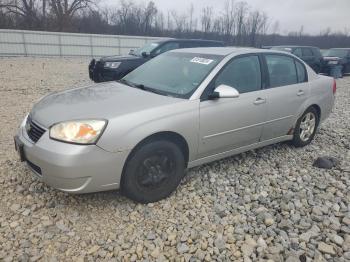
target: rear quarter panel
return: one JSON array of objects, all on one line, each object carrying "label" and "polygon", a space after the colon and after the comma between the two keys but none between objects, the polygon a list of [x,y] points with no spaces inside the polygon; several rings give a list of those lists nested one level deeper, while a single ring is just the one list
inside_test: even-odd
[{"label": "rear quarter panel", "polygon": [[320,122],[323,122],[330,114],[332,110],[334,103],[335,96],[333,94],[333,78],[325,76],[314,74],[309,74],[309,90],[310,88],[309,96],[304,106],[299,115],[302,115],[305,110],[310,106],[314,104],[320,106],[321,115]]}]

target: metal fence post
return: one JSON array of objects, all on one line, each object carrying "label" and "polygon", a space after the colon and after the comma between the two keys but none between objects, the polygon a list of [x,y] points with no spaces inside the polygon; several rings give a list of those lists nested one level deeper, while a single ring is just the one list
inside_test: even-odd
[{"label": "metal fence post", "polygon": [[22,39],[23,43],[24,51],[25,56],[28,56],[27,48],[25,38],[23,30],[22,33]]},{"label": "metal fence post", "polygon": [[90,44],[90,54],[92,58],[93,56],[93,46],[92,39],[92,35],[89,36]]},{"label": "metal fence post", "polygon": [[121,40],[119,35],[118,37],[118,50],[120,56],[121,54]]},{"label": "metal fence post", "polygon": [[59,47],[59,56],[62,57],[62,46],[61,39],[61,35],[62,34],[58,33]]}]

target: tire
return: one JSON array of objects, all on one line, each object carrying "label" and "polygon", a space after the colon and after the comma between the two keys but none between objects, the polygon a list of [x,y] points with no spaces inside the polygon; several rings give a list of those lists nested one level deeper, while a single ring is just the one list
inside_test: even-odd
[{"label": "tire", "polygon": [[146,143],[138,148],[131,155],[127,161],[121,181],[121,190],[124,195],[137,202],[146,203],[156,202],[167,197],[176,189],[184,175],[185,167],[185,161],[183,153],[177,145],[171,142],[163,140]]},{"label": "tire", "polygon": [[314,107],[309,107],[298,120],[295,127],[294,132],[293,141],[292,139],[292,144],[297,147],[302,147],[307,145],[310,144],[316,134],[319,122],[319,115],[317,111]]}]

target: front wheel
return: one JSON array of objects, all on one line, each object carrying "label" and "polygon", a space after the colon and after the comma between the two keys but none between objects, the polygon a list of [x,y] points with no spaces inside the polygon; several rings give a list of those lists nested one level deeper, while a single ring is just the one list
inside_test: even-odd
[{"label": "front wheel", "polygon": [[145,203],[155,202],[167,197],[176,189],[184,175],[185,165],[184,155],[176,144],[168,141],[152,141],[141,146],[133,152],[126,164],[121,182],[121,190],[125,195],[136,202]]},{"label": "front wheel", "polygon": [[319,122],[319,116],[317,110],[313,107],[308,108],[298,120],[295,127],[293,140],[292,143],[297,147],[302,147],[307,145],[310,144],[314,137],[316,133]]}]

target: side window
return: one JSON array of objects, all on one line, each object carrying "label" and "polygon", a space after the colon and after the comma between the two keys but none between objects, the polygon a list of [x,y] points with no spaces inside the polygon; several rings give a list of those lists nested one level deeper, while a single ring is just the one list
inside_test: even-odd
[{"label": "side window", "polygon": [[200,45],[195,43],[195,42],[181,42],[180,44],[180,48],[188,48],[197,47]]},{"label": "side window", "polygon": [[294,55],[301,58],[302,57],[302,53],[301,48],[298,48],[294,50],[293,53]]},{"label": "side window", "polygon": [[300,83],[307,82],[307,75],[304,65],[298,61],[295,61],[297,71],[298,81]]},{"label": "side window", "polygon": [[169,42],[163,45],[155,51],[155,54],[158,55],[164,53],[164,52],[179,48],[179,43],[177,42]]},{"label": "side window", "polygon": [[303,56],[309,56],[307,57],[313,56],[313,55],[312,51],[308,48],[303,48],[302,50]]},{"label": "side window", "polygon": [[270,87],[276,87],[296,84],[299,82],[298,81],[296,69],[293,58],[287,56],[277,55],[266,55],[266,59],[268,70],[269,77],[270,81]]},{"label": "side window", "polygon": [[245,93],[260,90],[261,88],[261,77],[260,64],[258,56],[249,56],[245,57],[237,58],[227,64],[221,73],[220,72],[215,81],[215,87],[220,86],[218,85],[224,84],[235,88],[241,93]]}]

